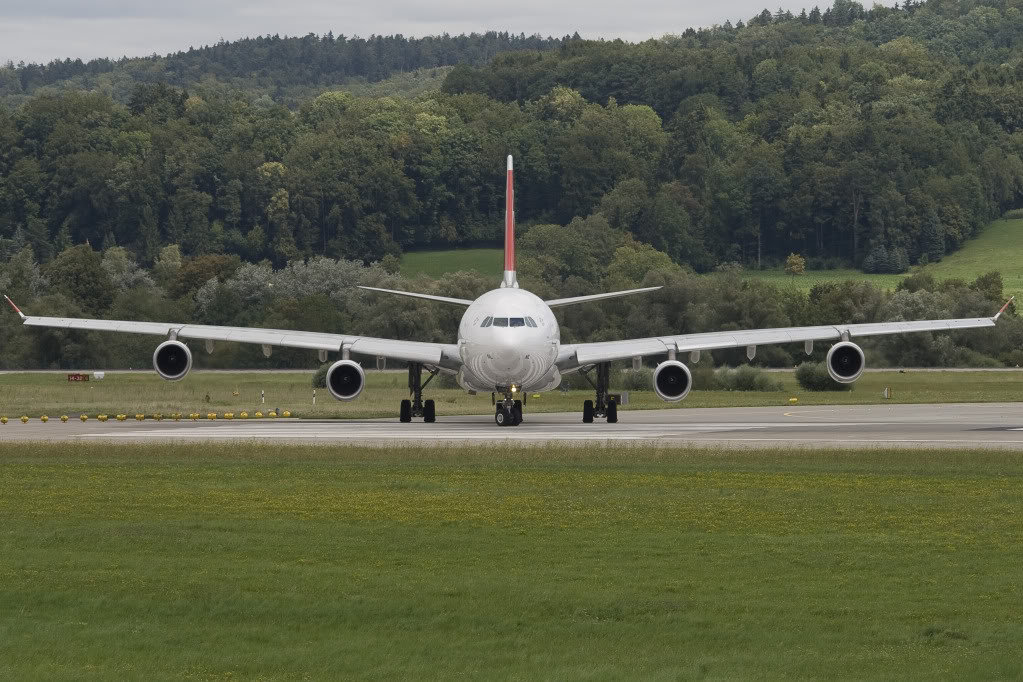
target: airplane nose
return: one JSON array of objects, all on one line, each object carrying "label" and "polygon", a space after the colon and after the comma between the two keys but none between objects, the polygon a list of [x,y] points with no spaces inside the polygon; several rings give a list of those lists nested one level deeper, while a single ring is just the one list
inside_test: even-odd
[{"label": "airplane nose", "polygon": [[514,348],[503,347],[494,349],[491,354],[493,359],[494,366],[501,371],[512,371],[518,368],[521,359],[518,350]]}]

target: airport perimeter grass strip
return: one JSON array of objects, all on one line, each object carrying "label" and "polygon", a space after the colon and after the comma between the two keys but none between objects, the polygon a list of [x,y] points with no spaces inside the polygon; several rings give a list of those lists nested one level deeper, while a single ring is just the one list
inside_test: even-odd
[{"label": "airport perimeter grass strip", "polygon": [[[375,418],[396,416],[400,401],[409,397],[405,372],[367,372],[367,387],[356,400],[341,403],[331,398],[325,389],[318,389],[316,406],[312,404],[311,373],[192,372],[179,382],[166,382],[153,373],[108,373],[102,381],[68,382],[63,374],[37,373],[7,374],[0,376],[0,414],[14,420],[23,415],[31,417],[86,414],[129,415],[232,413],[237,416],[244,411],[250,416],[276,408],[301,418]],[[630,402],[621,410],[652,409],[684,409],[704,407],[797,406],[864,404],[973,402],[1016,402],[1023,396],[1023,372],[866,372],[848,392],[806,392],[799,388],[792,373],[771,373],[771,378],[782,382],[783,392],[693,391],[683,403],[662,402],[651,390],[629,391]],[[431,384],[424,397],[435,400],[438,416],[494,413],[489,394],[470,396],[460,389],[440,389]],[[591,390],[563,392],[558,391],[527,397],[526,412],[581,412],[583,400],[594,398]],[[884,388],[891,388],[890,400],[883,397]],[[612,391],[619,391],[613,379]]]},{"label": "airport perimeter grass strip", "polygon": [[0,679],[408,679],[1019,679],[1023,669],[1017,646],[1023,635],[1023,456],[1014,453],[886,450],[818,452],[708,450],[639,447],[405,448],[398,450],[222,444],[186,445],[0,444]]}]

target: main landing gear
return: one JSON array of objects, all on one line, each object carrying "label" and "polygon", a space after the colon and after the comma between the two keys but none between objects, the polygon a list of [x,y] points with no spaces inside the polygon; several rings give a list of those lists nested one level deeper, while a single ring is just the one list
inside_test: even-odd
[{"label": "main landing gear", "polygon": [[498,426],[517,426],[523,422],[522,400],[514,399],[512,393],[505,393],[505,399],[495,404],[495,421]]},{"label": "main landing gear", "polygon": [[422,401],[423,390],[439,371],[435,369],[428,370],[430,375],[423,383],[422,378],[423,363],[409,362],[408,367],[408,383],[411,399],[402,400],[400,406],[400,422],[406,423],[411,422],[413,417],[422,417],[425,423],[432,423],[436,421],[435,412],[435,402],[431,400]]},{"label": "main landing gear", "polygon": [[[588,400],[584,401],[582,422],[591,424],[595,418],[606,418],[608,424],[618,422],[617,413],[617,405],[614,399],[610,398],[608,394],[610,370],[610,362],[597,364],[581,373],[594,388],[596,393],[595,401]],[[591,372],[595,374],[595,381],[589,377]]]}]

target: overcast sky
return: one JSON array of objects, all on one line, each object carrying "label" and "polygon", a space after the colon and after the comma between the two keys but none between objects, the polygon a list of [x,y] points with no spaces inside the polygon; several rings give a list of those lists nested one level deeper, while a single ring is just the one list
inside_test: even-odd
[{"label": "overcast sky", "polygon": [[[47,62],[53,59],[140,56],[173,52],[238,38],[270,34],[290,35],[321,34],[331,31],[336,35],[400,34],[415,36],[494,30],[560,36],[578,31],[585,38],[621,38],[634,41],[682,31],[689,26],[697,27],[749,19],[767,6],[774,12],[780,1],[746,0],[711,2],[704,0],[524,0],[500,3],[459,0],[362,0],[358,2],[343,0],[151,0],[0,0],[0,62]],[[794,13],[818,3],[797,1],[782,5]],[[830,0],[823,0],[821,7],[830,6]]]}]

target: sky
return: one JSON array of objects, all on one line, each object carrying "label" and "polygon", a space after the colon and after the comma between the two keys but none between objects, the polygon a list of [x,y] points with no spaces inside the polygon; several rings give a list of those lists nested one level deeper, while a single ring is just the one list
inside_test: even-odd
[{"label": "sky", "polygon": [[[762,0],[709,1],[705,0],[519,0],[502,3],[460,0],[335,0],[147,0],[0,0],[0,61],[45,63],[55,59],[160,55],[228,40],[272,34],[300,36],[310,33],[356,36],[403,34],[408,37],[494,30],[558,36],[579,32],[585,38],[619,38],[634,41],[681,32],[687,28],[747,20],[767,7],[777,10],[780,0],[769,6]],[[796,14],[804,8],[802,4],[781,5]],[[823,0],[820,7],[830,6],[830,0]]]}]

